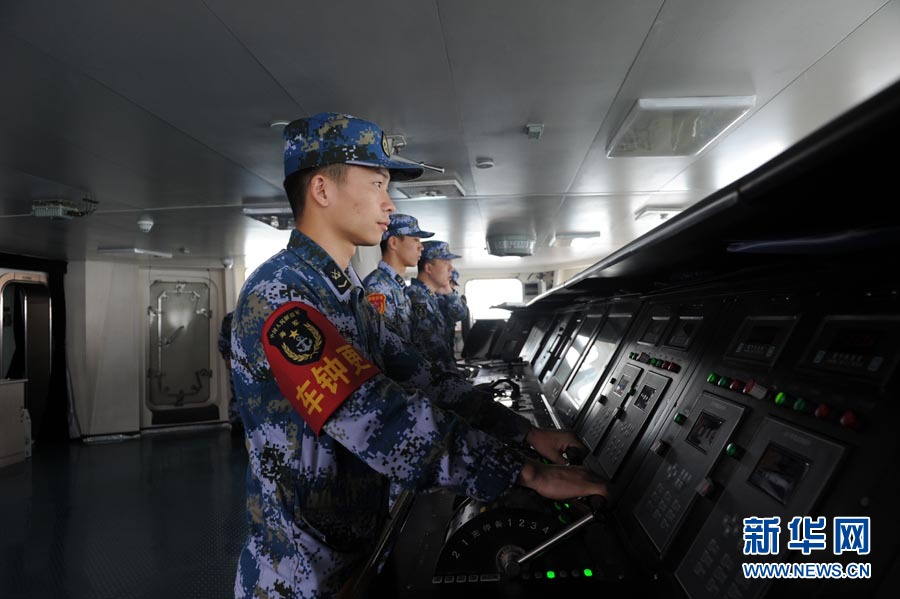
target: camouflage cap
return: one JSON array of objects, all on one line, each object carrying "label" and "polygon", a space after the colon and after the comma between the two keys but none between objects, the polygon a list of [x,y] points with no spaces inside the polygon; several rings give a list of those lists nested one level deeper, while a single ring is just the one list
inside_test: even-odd
[{"label": "camouflage cap", "polygon": [[284,127],[284,161],[285,177],[302,170],[342,163],[373,167],[382,167],[389,170],[393,179],[406,180],[417,178],[423,173],[423,167],[411,161],[390,154],[387,141],[381,128],[374,123],[344,114],[334,113],[322,113],[309,117],[295,120]]},{"label": "camouflage cap", "polygon": [[427,260],[438,259],[451,260],[461,258],[461,256],[451,253],[447,242],[439,241],[427,241],[423,243],[423,250],[421,256],[421,260]]},{"label": "camouflage cap", "polygon": [[420,230],[417,219],[409,215],[401,214],[391,214],[388,229],[383,234],[382,241],[386,240],[390,237],[399,235],[410,236],[420,238],[427,238],[432,237],[434,233]]}]

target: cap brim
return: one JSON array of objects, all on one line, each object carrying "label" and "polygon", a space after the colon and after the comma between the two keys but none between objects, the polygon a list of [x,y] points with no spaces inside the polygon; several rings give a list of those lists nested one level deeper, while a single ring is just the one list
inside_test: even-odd
[{"label": "cap brim", "polygon": [[441,257],[441,258],[447,260],[460,259],[463,257],[462,256],[454,254],[451,253]]},{"label": "cap brim", "polygon": [[418,238],[428,238],[433,237],[436,233],[419,230],[419,231],[415,233],[411,233],[410,236]]},{"label": "cap brim", "polygon": [[410,160],[397,156],[393,156],[379,161],[347,161],[346,164],[350,164],[380,168],[385,168],[389,170],[391,175],[391,180],[404,181],[415,179],[421,176],[424,172],[424,167]]}]

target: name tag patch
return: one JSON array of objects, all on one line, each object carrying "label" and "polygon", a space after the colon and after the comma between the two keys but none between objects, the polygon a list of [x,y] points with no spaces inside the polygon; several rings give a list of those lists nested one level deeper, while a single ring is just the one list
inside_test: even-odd
[{"label": "name tag patch", "polygon": [[380,371],[349,343],[326,317],[310,306],[297,302],[291,302],[279,307],[267,320],[263,328],[263,344],[265,353],[280,390],[317,436],[331,414],[357,389]]}]

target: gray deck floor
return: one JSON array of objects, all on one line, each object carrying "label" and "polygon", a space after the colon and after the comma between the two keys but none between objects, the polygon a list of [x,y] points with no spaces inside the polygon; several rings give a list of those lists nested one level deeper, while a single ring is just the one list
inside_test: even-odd
[{"label": "gray deck floor", "polygon": [[0,469],[0,598],[28,598],[231,598],[237,561],[246,533],[244,502],[246,455],[242,440],[233,440],[228,430],[199,432],[159,435],[112,444],[88,446],[78,442],[36,451],[31,461]]}]

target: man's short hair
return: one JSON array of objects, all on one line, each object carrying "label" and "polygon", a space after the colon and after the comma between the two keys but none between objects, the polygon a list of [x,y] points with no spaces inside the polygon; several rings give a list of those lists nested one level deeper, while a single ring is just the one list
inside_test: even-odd
[{"label": "man's short hair", "polygon": [[425,266],[432,260],[426,259],[420,259],[417,264],[417,268],[419,273],[421,273],[425,271]]},{"label": "man's short hair", "polygon": [[[388,242],[390,238],[384,239],[380,242],[380,247],[382,255],[384,255],[388,248]],[[404,235],[393,235],[401,241],[407,236]]]},{"label": "man's short hair", "polygon": [[339,183],[344,181],[349,165],[342,163],[337,163],[315,168],[298,171],[291,174],[284,181],[284,188],[295,220],[299,220],[305,207],[305,197],[312,179],[316,174],[321,174],[334,181]]}]

